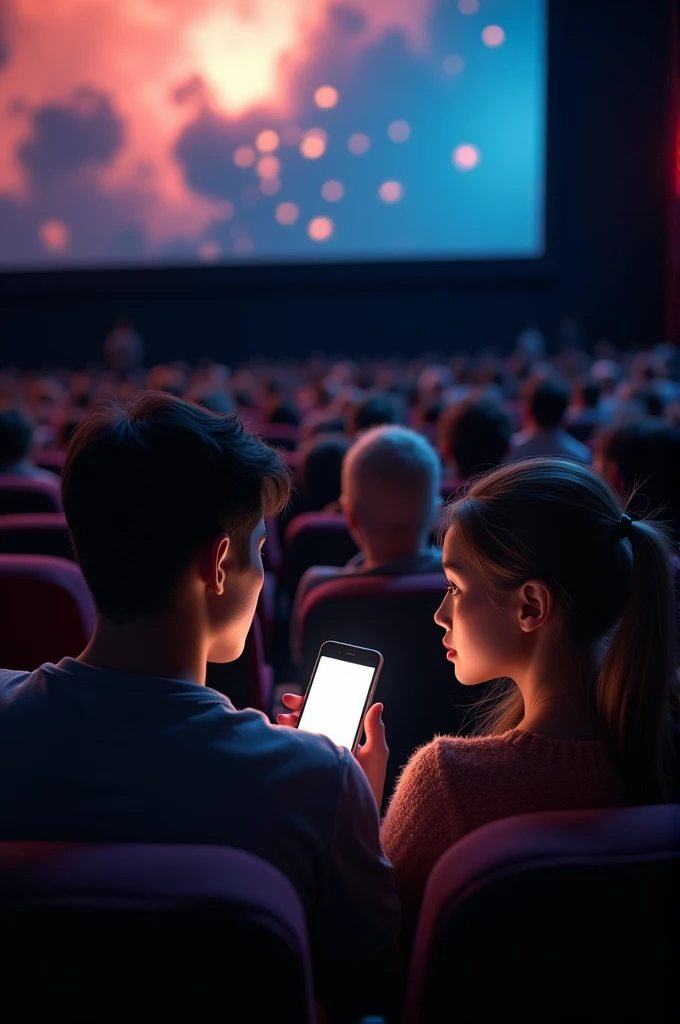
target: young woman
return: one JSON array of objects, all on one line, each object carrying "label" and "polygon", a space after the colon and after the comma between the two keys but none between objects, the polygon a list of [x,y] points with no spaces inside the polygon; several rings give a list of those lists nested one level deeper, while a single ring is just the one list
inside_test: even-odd
[{"label": "young woman", "polygon": [[[413,753],[396,786],[382,824],[382,844],[395,869],[407,933],[415,922],[427,877],[438,857],[459,838],[491,820],[532,811],[593,808],[668,801],[677,794],[673,707],[677,699],[674,628],[675,603],[668,543],[660,526],[627,517],[610,483],[586,466],[559,458],[538,458],[501,467],[479,479],[444,511],[443,565],[450,584],[435,618],[444,631],[443,643],[461,684],[475,685],[497,678],[502,689],[497,702],[487,708],[473,738],[439,736]],[[357,754],[380,804],[385,744],[377,705],[366,716],[367,743]]]}]

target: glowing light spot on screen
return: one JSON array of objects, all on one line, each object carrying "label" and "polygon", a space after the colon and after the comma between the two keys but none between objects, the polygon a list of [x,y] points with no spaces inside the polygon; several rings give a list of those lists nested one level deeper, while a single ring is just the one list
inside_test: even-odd
[{"label": "glowing light spot on screen", "polygon": [[260,183],[260,190],[265,196],[272,196],[277,195],[281,188],[281,181],[275,177],[273,178],[264,178]]},{"label": "glowing light spot on screen", "polygon": [[458,5],[457,5],[460,12],[465,15],[471,15],[475,13],[479,10],[479,4],[478,0],[459,0]]},{"label": "glowing light spot on screen", "polygon": [[340,181],[334,180],[329,180],[322,185],[321,193],[324,199],[329,202],[337,202],[343,198],[345,190],[343,185]]},{"label": "glowing light spot on screen", "polygon": [[229,200],[221,200],[216,205],[214,213],[217,220],[225,222],[231,220],[235,213],[235,208],[234,203]]},{"label": "glowing light spot on screen", "polygon": [[288,226],[293,224],[298,220],[299,214],[299,210],[296,204],[291,202],[282,202],[277,207],[275,213],[275,218],[279,224]]},{"label": "glowing light spot on screen", "polygon": [[254,249],[254,244],[251,238],[247,236],[241,236],[234,241],[233,250],[236,255],[250,255]]},{"label": "glowing light spot on screen", "polygon": [[303,136],[303,131],[298,125],[292,124],[284,127],[281,133],[281,139],[284,145],[289,146],[298,146]]},{"label": "glowing light spot on screen", "polygon": [[314,241],[323,242],[329,239],[332,235],[334,230],[334,226],[333,222],[330,218],[321,216],[313,219],[309,222],[307,232],[309,237]]},{"label": "glowing light spot on screen", "polygon": [[233,155],[233,161],[236,166],[240,168],[246,168],[251,166],[255,163],[256,157],[256,152],[251,146],[241,146],[236,149]]},{"label": "glowing light spot on screen", "polygon": [[353,133],[348,140],[348,150],[354,155],[362,155],[366,153],[370,147],[370,140],[368,136],[363,133]]},{"label": "glowing light spot on screen", "polygon": [[219,243],[214,240],[206,240],[199,246],[198,253],[201,260],[205,262],[214,262],[220,256],[221,250]]},{"label": "glowing light spot on screen", "polygon": [[487,47],[492,48],[496,48],[502,45],[506,38],[505,32],[500,26],[494,25],[487,25],[482,32],[482,40]]},{"label": "glowing light spot on screen", "polygon": [[409,123],[403,120],[396,120],[389,125],[388,130],[388,135],[391,140],[396,143],[402,143],[408,140],[411,134],[411,128]]},{"label": "glowing light spot on screen", "polygon": [[479,164],[481,157],[479,149],[475,146],[471,144],[461,144],[454,149],[452,157],[452,162],[459,170],[466,171],[472,170]]},{"label": "glowing light spot on screen", "polygon": [[273,179],[279,176],[281,165],[280,160],[273,156],[269,155],[261,158],[258,162],[256,168],[256,172],[260,178],[268,178]]},{"label": "glowing light spot on screen", "polygon": [[315,128],[306,133],[300,145],[300,151],[302,155],[308,159],[316,159],[322,156],[326,150],[327,140],[327,133],[321,129]]},{"label": "glowing light spot on screen", "polygon": [[256,142],[256,146],[259,151],[263,153],[269,153],[274,151],[278,148],[280,140],[277,132],[273,130],[263,130],[257,135]]},{"label": "glowing light spot on screen", "polygon": [[62,221],[55,219],[50,219],[45,221],[40,225],[39,232],[39,238],[45,248],[54,253],[61,253],[68,249],[70,242],[70,232],[66,224]]},{"label": "glowing light spot on screen", "polygon": [[404,192],[402,184],[397,181],[392,180],[382,183],[378,191],[381,199],[388,204],[399,202],[403,198]]},{"label": "glowing light spot on screen", "polygon": [[339,94],[337,89],[331,86],[326,85],[318,88],[314,95],[314,101],[319,108],[326,109],[330,109],[337,105],[339,98]]},{"label": "glowing light spot on screen", "polygon": [[463,58],[458,55],[448,55],[443,62],[443,69],[446,74],[454,76],[462,73],[465,65]]}]

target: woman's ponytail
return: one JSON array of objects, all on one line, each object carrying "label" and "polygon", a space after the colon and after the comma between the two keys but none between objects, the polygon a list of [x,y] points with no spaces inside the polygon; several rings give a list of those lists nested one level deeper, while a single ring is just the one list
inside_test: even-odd
[{"label": "woman's ponytail", "polygon": [[596,696],[599,713],[613,744],[631,800],[642,803],[663,802],[671,799],[674,749],[669,717],[669,700],[676,685],[675,594],[669,546],[662,529],[649,521],[630,521],[625,515],[622,523],[627,526],[618,543],[630,542],[632,550],[632,584],[628,600],[598,675]]}]

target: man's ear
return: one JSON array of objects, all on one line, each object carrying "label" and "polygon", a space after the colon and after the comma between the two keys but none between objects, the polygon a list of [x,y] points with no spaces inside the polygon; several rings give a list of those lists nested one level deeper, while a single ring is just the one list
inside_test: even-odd
[{"label": "man's ear", "polygon": [[216,536],[210,544],[205,545],[199,556],[198,563],[198,572],[204,584],[218,596],[223,594],[226,581],[228,559],[232,552],[229,535],[224,533]]},{"label": "man's ear", "polygon": [[341,493],[339,500],[339,504],[342,512],[345,516],[347,520],[349,528],[356,528],[357,524],[352,503],[347,494]]},{"label": "man's ear", "polygon": [[554,601],[552,589],[541,580],[532,579],[524,583],[518,592],[518,619],[520,627],[526,633],[532,632],[546,624],[552,612]]}]

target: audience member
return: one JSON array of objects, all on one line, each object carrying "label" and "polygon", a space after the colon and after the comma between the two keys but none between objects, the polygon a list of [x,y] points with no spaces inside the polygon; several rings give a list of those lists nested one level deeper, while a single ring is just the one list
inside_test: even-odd
[{"label": "audience member", "polygon": [[565,426],[568,432],[579,441],[586,442],[592,438],[604,421],[604,413],[600,402],[602,391],[601,384],[587,375],[580,380],[575,388],[573,404],[567,411],[565,419]]},{"label": "audience member", "polygon": [[606,476],[619,494],[627,499],[635,515],[655,515],[671,529],[676,543],[680,543],[680,429],[656,419],[643,419],[610,427],[599,434],[595,460],[596,468]]},{"label": "audience member", "polygon": [[394,395],[379,392],[360,397],[349,405],[346,417],[346,431],[349,437],[353,439],[366,430],[377,426],[398,424],[402,418],[398,413],[396,400]]},{"label": "audience member", "polygon": [[341,481],[343,460],[351,443],[349,438],[340,432],[325,434],[314,434],[300,447],[296,478],[299,501],[293,505],[296,511],[340,511],[339,501],[342,487]]},{"label": "audience member", "polygon": [[127,411],[111,404],[94,410],[72,435],[63,472],[64,507],[74,549],[98,611],[96,630],[82,654],[27,672],[0,670],[0,839],[12,840],[212,843],[243,848],[277,865],[294,883],[306,912],[322,1001],[329,1020],[357,1021],[367,994],[385,993],[391,984],[399,914],[392,871],[380,845],[378,808],[360,762],[371,750],[381,706],[375,704],[367,717],[367,743],[355,756],[320,736],[278,728],[257,710],[236,711],[227,698],[205,686],[206,663],[232,661],[242,653],[263,581],[261,550],[265,537],[264,517],[275,515],[289,498],[289,474],[278,453],[244,431],[239,418],[221,416],[161,393],[143,393]]},{"label": "audience member", "polygon": [[382,426],[366,431],[348,450],[343,461],[340,506],[346,516],[350,532],[360,551],[344,566],[314,566],[304,573],[296,589],[291,616],[291,650],[295,663],[300,661],[299,612],[304,598],[321,583],[349,574],[396,575],[441,571],[440,551],[429,542],[440,503],[439,495],[441,472],[439,460],[431,445],[415,431],[399,426]]},{"label": "audience member", "polygon": [[510,450],[503,461],[510,462],[537,456],[556,456],[569,458],[585,463],[592,462],[592,454],[588,448],[569,434],[564,427],[569,400],[569,389],[562,381],[549,377],[536,377],[528,382],[523,398],[524,418],[524,429],[512,435],[510,442]]},{"label": "audience member", "polygon": [[464,481],[497,466],[508,452],[512,430],[510,417],[501,404],[490,399],[471,396],[448,407],[440,418],[438,428],[439,451],[453,481]]},{"label": "audience member", "polygon": [[21,410],[14,408],[0,408],[0,475],[7,474],[55,483],[59,482],[58,474],[40,468],[34,464],[34,429],[31,420]]}]

